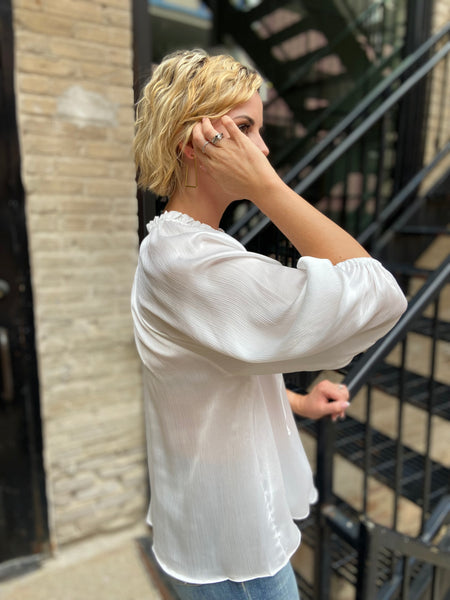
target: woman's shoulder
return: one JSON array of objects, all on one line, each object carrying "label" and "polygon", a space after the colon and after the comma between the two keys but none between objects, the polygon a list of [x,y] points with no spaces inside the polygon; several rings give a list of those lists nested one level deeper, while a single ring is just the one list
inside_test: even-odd
[{"label": "woman's shoulder", "polygon": [[177,270],[187,268],[191,268],[199,261],[203,264],[208,257],[215,258],[221,255],[231,255],[247,254],[247,251],[241,243],[221,229],[215,229],[209,225],[196,220],[186,214],[174,211],[161,213],[148,223],[147,228],[148,233],[142,242],[140,249],[141,260],[148,261],[154,265],[158,264],[165,269],[170,268]]},{"label": "woman's shoulder", "polygon": [[207,241],[209,245],[225,246],[234,248],[240,251],[245,251],[245,249],[239,241],[231,237],[222,229],[217,229],[205,223],[199,221],[184,213],[176,211],[167,211],[156,217],[147,224],[147,228],[148,234],[146,238],[147,244],[160,246],[164,245],[173,246],[180,252],[183,246],[194,247],[190,250],[203,250],[201,241]]}]

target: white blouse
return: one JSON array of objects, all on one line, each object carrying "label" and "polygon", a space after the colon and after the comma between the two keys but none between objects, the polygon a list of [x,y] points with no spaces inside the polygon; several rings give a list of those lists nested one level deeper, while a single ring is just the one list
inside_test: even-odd
[{"label": "white blouse", "polygon": [[137,347],[144,366],[144,387],[151,499],[148,520],[153,527],[153,551],[162,568],[172,576],[193,583],[207,583],[230,579],[236,581],[272,575],[286,564],[300,543],[300,531],[292,520],[305,518],[317,496],[310,468],[291,411],[281,373],[339,368],[390,330],[406,307],[405,298],[391,275],[376,261],[367,257],[348,260],[335,266],[328,260],[302,256],[296,268],[285,267],[273,259],[247,251],[236,239],[178,212],[166,212],[149,223],[147,236],[142,243],[132,293],[132,309]]}]

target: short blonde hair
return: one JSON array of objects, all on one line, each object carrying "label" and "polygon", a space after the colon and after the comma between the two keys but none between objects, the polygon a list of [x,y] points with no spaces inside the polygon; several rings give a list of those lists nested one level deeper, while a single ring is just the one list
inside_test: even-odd
[{"label": "short blonde hair", "polygon": [[150,80],[145,86],[137,106],[134,148],[136,166],[138,170],[138,186],[152,191],[159,196],[170,196],[182,183],[182,150],[189,141],[194,125],[203,118],[217,119],[224,115],[234,107],[249,100],[260,87],[263,81],[259,74],[227,55],[210,56],[202,50],[177,51],[167,56],[156,68]]}]

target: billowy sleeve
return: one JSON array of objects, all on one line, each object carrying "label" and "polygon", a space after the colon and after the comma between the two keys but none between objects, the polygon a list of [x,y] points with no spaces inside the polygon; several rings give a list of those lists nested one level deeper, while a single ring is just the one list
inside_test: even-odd
[{"label": "billowy sleeve", "polygon": [[223,370],[232,374],[255,374],[334,369],[348,364],[355,355],[367,349],[392,328],[406,308],[406,299],[392,275],[377,261],[371,258],[355,258],[333,265],[329,260],[303,256],[295,267],[286,267],[271,258],[246,251],[240,244],[226,235],[202,231],[189,237],[189,243],[169,248],[162,243],[154,245],[151,254],[143,247],[133,290],[133,305],[138,345],[146,346],[146,334],[156,329],[187,350],[198,353],[220,365]]}]

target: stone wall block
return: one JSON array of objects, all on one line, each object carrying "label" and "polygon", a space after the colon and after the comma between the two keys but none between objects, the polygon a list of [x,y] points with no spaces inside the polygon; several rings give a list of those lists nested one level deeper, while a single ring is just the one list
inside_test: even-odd
[{"label": "stone wall block", "polygon": [[36,33],[43,34],[47,36],[55,36],[72,37],[74,24],[71,18],[60,15],[54,15],[40,11],[30,10],[27,8],[23,7],[15,11],[15,27],[20,30],[24,29]]}]

